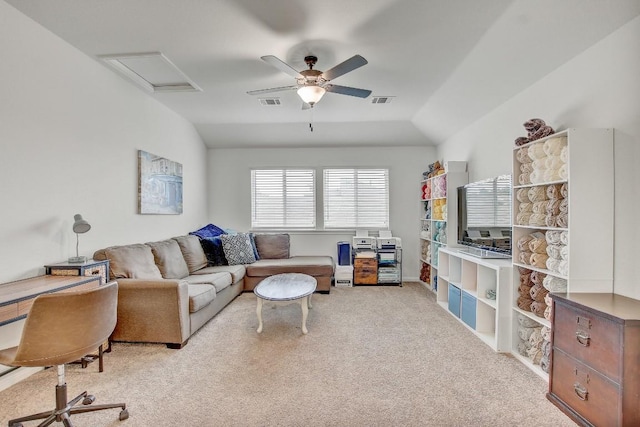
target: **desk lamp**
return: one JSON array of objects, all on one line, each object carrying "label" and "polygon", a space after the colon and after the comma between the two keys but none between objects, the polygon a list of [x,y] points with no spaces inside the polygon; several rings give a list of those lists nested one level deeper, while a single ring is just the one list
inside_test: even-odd
[{"label": "desk lamp", "polygon": [[69,263],[83,263],[87,261],[87,258],[84,256],[79,256],[78,250],[79,246],[79,234],[85,233],[91,229],[91,225],[85,220],[84,220],[80,214],[74,214],[74,222],[72,228],[76,236],[77,240],[76,245],[76,257],[70,257],[68,260]]}]

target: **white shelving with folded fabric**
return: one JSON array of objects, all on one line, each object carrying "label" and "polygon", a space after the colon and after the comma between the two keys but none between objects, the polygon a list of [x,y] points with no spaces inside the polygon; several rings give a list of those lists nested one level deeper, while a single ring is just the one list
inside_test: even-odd
[{"label": "white shelving with folded fabric", "polygon": [[552,316],[549,292],[613,292],[613,286],[613,149],[614,133],[612,129],[576,129],[572,128],[514,148],[513,153],[513,189],[512,193],[513,231],[513,259],[512,354],[544,379],[548,378]]},{"label": "white shelving with folded fabric", "polygon": [[436,167],[431,173],[425,172],[423,179],[420,183],[421,187],[421,194],[420,203],[421,207],[420,220],[420,270],[419,275],[421,283],[428,289],[435,292],[438,286],[438,248],[457,245],[457,187],[464,185],[468,182],[467,162],[461,161],[448,161],[440,168]]}]

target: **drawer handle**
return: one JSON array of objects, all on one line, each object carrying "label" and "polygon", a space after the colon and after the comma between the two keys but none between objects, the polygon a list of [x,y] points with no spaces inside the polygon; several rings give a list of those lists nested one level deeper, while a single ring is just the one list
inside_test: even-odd
[{"label": "drawer handle", "polygon": [[590,344],[590,338],[588,334],[582,331],[578,331],[577,333],[576,331],[576,338],[579,343],[587,348]]},{"label": "drawer handle", "polygon": [[574,391],[580,400],[585,401],[588,399],[588,390],[579,383],[574,383]]}]

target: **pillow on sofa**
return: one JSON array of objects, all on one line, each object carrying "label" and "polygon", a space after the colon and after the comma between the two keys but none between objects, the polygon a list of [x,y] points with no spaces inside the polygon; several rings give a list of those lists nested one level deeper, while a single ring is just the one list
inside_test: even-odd
[{"label": "pillow on sofa", "polygon": [[290,257],[290,238],[289,234],[283,233],[278,234],[255,234],[255,242],[258,253],[261,259],[286,259]]},{"label": "pillow on sofa", "polygon": [[177,241],[171,239],[167,240],[147,243],[151,248],[156,264],[164,278],[169,279],[181,279],[189,275],[189,270]]},{"label": "pillow on sofa", "polygon": [[224,251],[222,245],[222,240],[218,235],[217,237],[203,238],[200,241],[202,247],[205,253],[209,266],[213,266],[228,265],[228,262],[225,256]]},{"label": "pillow on sofa", "polygon": [[249,234],[245,233],[237,233],[239,234],[232,235],[224,234],[220,236],[225,256],[229,265],[250,264],[256,261],[253,250]]},{"label": "pillow on sofa", "polygon": [[162,275],[155,263],[153,254],[150,247],[143,244],[132,244],[132,245],[109,247],[104,250],[106,257],[110,262],[111,279],[126,278],[153,279],[163,279]]},{"label": "pillow on sofa", "polygon": [[186,261],[190,273],[192,273],[206,267],[208,262],[198,237],[194,235],[186,235],[184,236],[173,237],[172,239],[176,241],[180,247],[185,261]]}]

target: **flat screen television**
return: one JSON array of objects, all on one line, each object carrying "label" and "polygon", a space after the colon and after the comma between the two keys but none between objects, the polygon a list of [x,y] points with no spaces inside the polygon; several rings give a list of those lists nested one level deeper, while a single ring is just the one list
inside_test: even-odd
[{"label": "flat screen television", "polygon": [[457,220],[458,228],[457,243],[469,247],[467,251],[469,254],[485,258],[501,258],[510,257],[512,244],[511,231],[512,214],[511,209],[511,175],[503,175],[467,184],[457,188],[458,205]]}]

